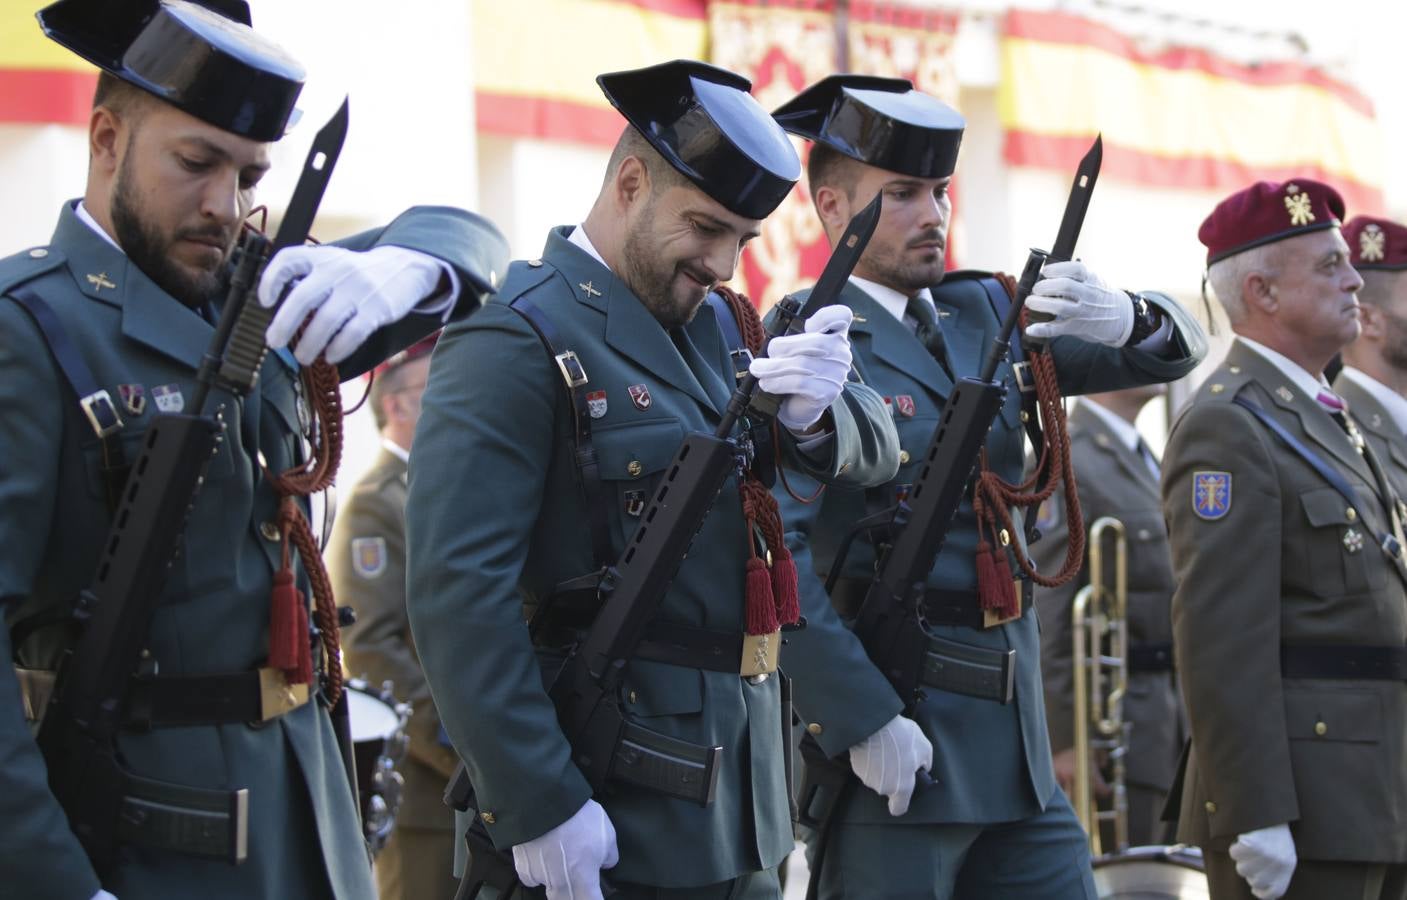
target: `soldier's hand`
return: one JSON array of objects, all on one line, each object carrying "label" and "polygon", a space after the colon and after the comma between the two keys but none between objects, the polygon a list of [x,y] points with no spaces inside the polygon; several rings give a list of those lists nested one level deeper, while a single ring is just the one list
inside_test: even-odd
[{"label": "soldier's hand", "polygon": [[350,356],[375,330],[399,320],[434,294],[446,270],[443,263],[421,252],[394,246],[379,246],[361,253],[329,245],[284,248],[269,262],[257,291],[260,304],[271,308],[289,285],[293,285],[266,332],[267,345],[275,349],[289,345],[306,320],[306,327],[292,349],[300,364],[308,365],[321,355],[334,364]]},{"label": "soldier's hand", "polygon": [[1286,892],[1297,863],[1297,855],[1288,824],[1281,824],[1239,835],[1230,848],[1229,854],[1236,863],[1236,872],[1246,880],[1254,895],[1261,900],[1275,900]]},{"label": "soldier's hand", "polygon": [[513,847],[513,857],[517,874],[521,882],[528,887],[545,887],[548,900],[603,900],[600,870],[614,867],[619,862],[615,830],[604,809],[595,800],[588,800],[571,818],[539,837]]},{"label": "soldier's hand", "polygon": [[[1056,779],[1060,786],[1073,801],[1075,795],[1076,755],[1073,746],[1053,754],[1052,761]],[[1105,780],[1098,759],[1091,759],[1090,776],[1093,793],[1098,798],[1109,798],[1113,792]]]},{"label": "soldier's hand", "polygon": [[1043,279],[1036,283],[1026,305],[1030,310],[1053,315],[1053,320],[1032,323],[1025,330],[1029,337],[1046,340],[1064,335],[1117,347],[1123,347],[1132,333],[1135,313],[1132,298],[1126,293],[1108,288],[1097,275],[1079,261],[1048,263],[1042,270]]},{"label": "soldier's hand", "polygon": [[821,308],[806,321],[804,333],[774,338],[768,346],[768,356],[752,360],[749,370],[756,377],[761,390],[784,398],[777,416],[781,423],[794,432],[804,432],[816,423],[841,393],[848,376],[852,359],[848,333],[854,315],[847,306],[834,305]]},{"label": "soldier's hand", "polygon": [[931,743],[913,720],[898,715],[874,734],[849,749],[851,768],[865,786],[888,799],[888,808],[891,816],[902,816],[907,812],[915,787],[917,770],[931,770],[933,749]]}]

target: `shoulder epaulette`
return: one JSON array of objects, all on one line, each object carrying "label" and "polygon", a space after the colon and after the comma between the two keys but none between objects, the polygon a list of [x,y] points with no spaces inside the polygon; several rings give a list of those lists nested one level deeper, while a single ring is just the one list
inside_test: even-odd
[{"label": "shoulder epaulette", "polygon": [[943,276],[943,281],[939,284],[955,281],[972,280],[993,277],[994,273],[986,270],[968,269],[960,269],[951,271],[945,272]]},{"label": "shoulder epaulette", "polygon": [[0,260],[0,294],[4,294],[13,288],[63,266],[66,262],[66,257],[60,252],[44,247],[35,247]]},{"label": "shoulder epaulette", "polygon": [[508,306],[519,297],[533,290],[547,281],[557,274],[556,267],[539,259],[519,260],[512,262],[494,297],[495,301]]}]

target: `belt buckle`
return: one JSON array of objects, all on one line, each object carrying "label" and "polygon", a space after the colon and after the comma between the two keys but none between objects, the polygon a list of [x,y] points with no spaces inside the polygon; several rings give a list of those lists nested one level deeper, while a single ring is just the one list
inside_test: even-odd
[{"label": "belt buckle", "polygon": [[777,671],[779,652],[781,643],[780,630],[758,635],[743,635],[740,663],[740,676],[758,679],[757,684],[762,680],[759,676],[765,676]]},{"label": "belt buckle", "polygon": [[568,387],[574,389],[586,384],[588,379],[583,367],[574,351],[569,350],[556,355],[555,359],[561,373]]},{"label": "belt buckle", "polygon": [[309,684],[290,684],[282,670],[271,668],[262,668],[258,670],[260,686],[261,723],[290,712],[309,701]]},{"label": "belt buckle", "polygon": [[1023,590],[1025,585],[1022,579],[1013,579],[1015,595],[1018,600],[1018,611],[1014,615],[1002,617],[993,610],[983,608],[983,629],[988,629],[1021,619],[1025,611],[1025,606]]},{"label": "belt buckle", "polygon": [[1029,393],[1036,390],[1036,385],[1031,372],[1030,362],[1024,360],[1013,363],[1012,367],[1018,387],[1021,393]]},{"label": "belt buckle", "polygon": [[100,389],[79,399],[80,406],[98,438],[102,439],[122,429],[124,425],[108,392],[104,389]]}]

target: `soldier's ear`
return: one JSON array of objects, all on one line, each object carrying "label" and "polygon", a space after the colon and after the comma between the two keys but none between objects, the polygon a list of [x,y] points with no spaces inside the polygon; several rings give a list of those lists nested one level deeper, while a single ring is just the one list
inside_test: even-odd
[{"label": "soldier's ear", "polygon": [[1359,336],[1372,340],[1382,340],[1385,336],[1385,332],[1382,313],[1375,307],[1360,301],[1359,308],[1359,314],[1361,330]]},{"label": "soldier's ear", "polygon": [[1270,276],[1263,272],[1253,271],[1246,275],[1243,285],[1243,295],[1248,306],[1253,305],[1263,313],[1274,313],[1279,307],[1278,291]]},{"label": "soldier's ear", "polygon": [[622,210],[627,209],[639,202],[647,199],[651,188],[649,173],[644,162],[638,156],[627,156],[621,162],[614,175],[613,186],[617,205]]},{"label": "soldier's ear", "polygon": [[114,111],[102,105],[93,108],[90,114],[89,131],[89,146],[92,165],[104,174],[110,176],[115,173],[119,164],[119,152],[122,146],[122,122]]},{"label": "soldier's ear", "polygon": [[835,238],[842,234],[851,217],[851,202],[846,192],[831,185],[822,185],[814,190],[813,202],[819,217],[828,236]]}]

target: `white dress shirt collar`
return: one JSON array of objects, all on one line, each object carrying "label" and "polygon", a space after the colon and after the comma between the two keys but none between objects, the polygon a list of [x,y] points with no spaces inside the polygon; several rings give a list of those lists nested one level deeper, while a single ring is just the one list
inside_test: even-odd
[{"label": "white dress shirt collar", "polygon": [[1407,398],[1358,369],[1346,366],[1342,371],[1342,376],[1350,379],[1380,403],[1386,410],[1400,432],[1407,434]]},{"label": "white dress shirt collar", "polygon": [[572,231],[568,238],[569,243],[573,244],[587,253],[604,267],[610,270],[609,266],[594,246],[587,235],[583,225],[578,225]]},{"label": "white dress shirt collar", "polygon": [[122,249],[115,239],[110,235],[99,225],[86,208],[84,203],[80,198],[75,209],[75,213],[80,220],[115,248],[123,253]]},{"label": "white dress shirt collar", "polygon": [[[904,294],[890,287],[852,275],[848,280],[863,291],[897,319],[903,322],[909,299]],[[936,308],[929,289],[925,287],[918,292],[917,296],[925,300],[934,310],[936,316]]]},{"label": "white dress shirt collar", "polygon": [[405,463],[409,464],[409,451],[388,438],[383,437],[381,441],[381,445],[385,450]]},{"label": "white dress shirt collar", "polygon": [[1134,425],[1096,402],[1087,398],[1079,398],[1078,403],[1100,419],[1115,435],[1118,440],[1131,451],[1136,449],[1141,436]]},{"label": "white dress shirt collar", "polygon": [[1292,360],[1276,351],[1246,337],[1238,335],[1236,339],[1269,361],[1284,375],[1307,397],[1314,401],[1321,389],[1332,389],[1322,375],[1314,375]]}]

